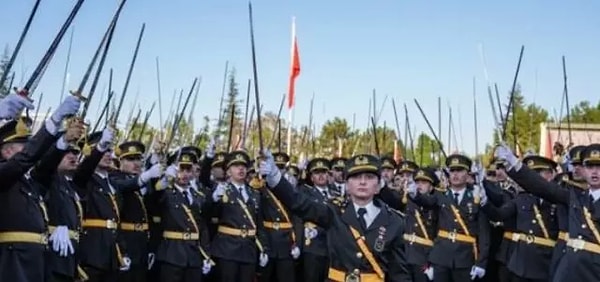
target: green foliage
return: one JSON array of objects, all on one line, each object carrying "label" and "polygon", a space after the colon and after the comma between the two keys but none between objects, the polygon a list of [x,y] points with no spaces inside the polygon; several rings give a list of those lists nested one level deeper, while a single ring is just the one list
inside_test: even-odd
[{"label": "green foliage", "polygon": [[[594,106],[591,105],[589,101],[582,101],[573,107],[570,112],[570,121],[573,123],[580,123],[589,124],[600,123],[600,101]],[[567,122],[567,118],[566,116],[562,118],[562,122]]]}]

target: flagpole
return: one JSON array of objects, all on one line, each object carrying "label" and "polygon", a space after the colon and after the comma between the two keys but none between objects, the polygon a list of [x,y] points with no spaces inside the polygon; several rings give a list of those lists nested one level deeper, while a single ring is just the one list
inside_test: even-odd
[{"label": "flagpole", "polygon": [[[292,112],[293,114],[294,105],[292,104],[288,101],[288,116],[287,143],[286,149],[288,157],[289,156],[291,156],[291,151],[292,145],[291,141],[292,133],[293,121],[293,117]],[[296,32],[295,27],[295,17],[296,16],[292,17],[292,24],[291,45],[290,54],[291,62],[290,66],[292,69],[294,62],[294,52]],[[290,98],[290,93],[288,93],[288,99],[292,98],[291,96]]]}]

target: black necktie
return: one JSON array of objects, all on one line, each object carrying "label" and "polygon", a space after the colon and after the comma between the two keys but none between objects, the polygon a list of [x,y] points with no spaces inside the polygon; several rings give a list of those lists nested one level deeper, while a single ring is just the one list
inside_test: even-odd
[{"label": "black necktie", "polygon": [[459,203],[459,195],[461,194],[457,193],[454,193],[454,201],[455,205],[458,205]]},{"label": "black necktie", "polygon": [[239,187],[238,189],[241,196],[244,201],[245,202],[246,202],[246,198],[244,197],[243,188],[244,187]]},{"label": "black necktie", "polygon": [[367,226],[366,221],[364,217],[364,216],[367,212],[368,211],[364,208],[359,208],[357,211],[359,222],[363,230],[366,230]]},{"label": "black necktie", "polygon": [[321,192],[324,198],[327,199],[328,199],[328,196],[327,191],[323,190],[321,190]]},{"label": "black necktie", "polygon": [[183,190],[183,194],[186,199],[187,203],[190,205],[192,204],[192,200],[191,198],[188,190]]}]

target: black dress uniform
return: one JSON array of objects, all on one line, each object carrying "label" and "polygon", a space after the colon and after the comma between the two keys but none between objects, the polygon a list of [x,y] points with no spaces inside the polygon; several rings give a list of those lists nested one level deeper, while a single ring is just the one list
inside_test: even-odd
[{"label": "black dress uniform", "polygon": [[[328,241],[328,248],[330,261],[328,273],[328,279],[332,281],[411,281],[407,267],[403,241],[404,225],[402,219],[382,202],[378,200],[372,201],[373,208],[379,211],[370,225],[365,224],[364,213],[359,212],[365,208],[356,209],[353,203],[347,202],[334,204],[316,201],[299,192],[282,177],[280,181],[273,189],[273,193],[288,207],[306,221],[312,221],[326,229]],[[379,175],[380,166],[379,161],[376,157],[369,155],[358,155],[348,161],[353,164],[347,166],[347,176],[362,173],[373,173]],[[361,214],[360,219],[357,213]]]},{"label": "black dress uniform", "polygon": [[[433,240],[436,236],[437,232],[437,214],[435,210],[431,209],[427,209],[418,205],[411,201],[408,200],[405,213],[406,227],[403,237],[406,245],[406,256],[412,281],[417,282],[424,282],[429,280],[423,272],[429,265],[429,261],[428,257],[433,245]],[[432,169],[419,169],[415,175],[414,180],[422,180],[430,182],[433,188],[439,186],[439,180]],[[430,194],[437,193],[441,193],[432,188]]]},{"label": "black dress uniform", "polygon": [[[163,238],[158,247],[156,259],[160,267],[160,282],[197,282],[203,279],[202,270],[204,259],[212,262],[207,251],[209,239],[205,221],[202,216],[206,211],[206,200],[205,195],[198,192],[189,185],[178,185],[176,180],[169,180],[167,187],[162,187],[164,181],[158,183],[153,196],[157,197],[157,209],[161,218],[162,232]],[[174,162],[182,169],[191,169],[193,164],[197,163],[197,156],[192,152],[183,150]]]},{"label": "black dress uniform", "polygon": [[[549,182],[527,167],[517,164],[509,173],[510,177],[526,190],[549,201],[567,206],[569,233],[569,238],[567,242],[567,251],[561,260],[553,277],[553,281],[600,281],[600,266],[597,262],[600,258],[600,236],[597,235],[600,221],[600,202],[594,198],[592,190],[572,189],[568,190],[564,189],[554,182]],[[585,148],[581,154],[584,166],[600,166],[600,144],[592,144]]]},{"label": "black dress uniform", "polygon": [[[104,171],[96,168],[91,180],[86,183],[85,188],[78,188],[77,192],[81,198],[84,214],[83,230],[80,236],[80,258],[82,266],[89,277],[89,282],[103,281],[110,282],[117,281],[119,270],[123,265],[126,254],[126,247],[118,232],[118,224],[120,220],[120,210],[121,200],[116,184],[111,183],[109,176],[109,171]],[[85,157],[101,160],[106,152],[99,151],[96,145],[100,139],[103,132],[95,132],[88,136],[86,146],[91,153]]]},{"label": "black dress uniform", "polygon": [[[479,196],[474,191],[474,187],[468,185],[464,188],[462,200],[458,203],[453,190],[449,189],[444,193],[435,193],[431,196],[417,193],[413,199],[418,205],[438,209],[438,233],[429,257],[434,269],[434,281],[451,281],[456,282],[471,281],[470,273],[473,266],[483,268],[487,266],[489,247],[489,223],[487,217],[480,210]],[[446,166],[450,169],[458,169],[469,170],[472,163],[470,159],[462,155],[455,154],[447,157]]]},{"label": "black dress uniform", "polygon": [[[344,181],[340,183],[334,180],[334,181],[335,182],[331,183],[331,187],[330,190],[333,197],[346,197],[345,185]],[[336,157],[331,159],[331,169],[335,171],[341,172],[343,174],[347,160],[347,158],[341,157]]]},{"label": "black dress uniform", "polygon": [[[267,189],[260,190],[261,198],[261,207],[263,223],[268,240],[269,248],[269,262],[261,272],[260,281],[268,282],[273,281],[284,281],[295,282],[295,275],[289,275],[295,272],[294,263],[295,263],[291,254],[292,249],[296,247],[299,252],[298,240],[302,238],[300,232],[302,225],[298,218],[289,212],[271,191]],[[274,153],[275,163],[280,170],[284,170],[286,165],[289,161],[289,156],[285,153]]]},{"label": "black dress uniform", "polygon": [[[52,281],[73,281],[77,278],[82,279],[87,278],[87,274],[78,266],[79,260],[79,237],[82,225],[83,217],[83,209],[76,188],[85,189],[86,184],[91,178],[100,159],[96,158],[85,158],[78,166],[74,172],[58,173],[51,175],[51,179],[48,179],[48,189],[44,197],[47,204],[49,220],[49,234],[58,226],[67,226],[69,230],[69,237],[74,248],[75,254],[62,257],[56,252],[49,250],[46,256],[46,262],[47,282]],[[56,148],[51,148],[48,154],[53,154],[60,153],[62,156],[67,151],[60,151]],[[82,149],[78,147],[70,147],[69,151],[74,154],[78,155]]]},{"label": "black dress uniform", "polygon": [[[490,204],[485,204],[482,208],[492,220],[504,220],[510,218],[516,218],[516,231],[511,235],[515,246],[506,267],[515,275],[516,281],[549,281],[549,265],[558,234],[558,223],[556,219],[556,205],[551,203],[529,193],[520,193],[517,197],[498,208]],[[523,161],[528,164],[529,168],[536,170],[549,170],[554,171],[557,165],[554,161],[538,156],[528,156]]]},{"label": "black dress uniform", "polygon": [[[313,239],[304,238],[302,253],[302,277],[303,281],[323,281],[327,278],[327,274],[329,263],[328,258],[327,237],[327,233],[325,229],[314,222],[305,220],[303,224],[305,228],[315,229],[318,235]],[[310,176],[312,172],[322,171],[327,172],[331,168],[328,160],[324,158],[313,158],[307,165],[307,181],[308,183],[299,187],[299,192],[303,193],[308,198],[315,202],[320,202],[325,203],[329,201],[331,196],[327,186],[320,189],[315,186],[311,186]]]},{"label": "black dress uniform", "polygon": [[[0,174],[2,181],[0,192],[0,206],[4,210],[0,215],[0,281],[30,282],[31,281],[44,281],[44,254],[47,244],[47,214],[45,205],[39,192],[40,187],[29,177],[24,175],[39,161],[42,156],[57,139],[44,128],[41,129],[29,140],[30,133],[22,118],[18,121],[11,121],[0,128],[0,146],[10,143],[25,143],[24,149],[7,160],[0,161]],[[59,165],[60,157],[55,160],[48,160],[54,163],[54,169]]]},{"label": "black dress uniform", "polygon": [[[120,273],[119,281],[126,282],[145,282],[148,265],[148,257],[149,223],[145,200],[140,190],[139,176],[122,172],[115,172],[110,175],[112,183],[121,194],[121,198],[119,232],[122,239],[125,243],[127,247],[127,254],[131,261],[130,270]],[[145,146],[141,142],[135,141],[128,141],[119,145],[116,154],[120,160],[130,158],[142,158],[145,151]]]},{"label": "black dress uniform", "polygon": [[[260,210],[260,193],[246,185],[237,188],[233,183],[228,183],[225,193],[220,200],[214,204],[214,212],[219,216],[217,232],[210,246],[212,256],[218,259],[217,264],[220,281],[253,281],[255,277],[257,260],[260,253],[268,253],[268,247],[263,226],[262,214]],[[226,167],[228,168],[233,165],[243,165],[247,166],[250,160],[247,154],[242,151],[233,151],[226,157]],[[244,192],[248,196],[247,200],[243,197]]]}]

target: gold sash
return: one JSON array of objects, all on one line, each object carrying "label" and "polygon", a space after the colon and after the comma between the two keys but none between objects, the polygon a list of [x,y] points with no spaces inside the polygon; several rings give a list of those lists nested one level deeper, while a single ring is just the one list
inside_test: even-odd
[{"label": "gold sash", "polygon": [[[454,205],[455,204],[451,204],[450,207],[456,219],[461,227],[465,233],[466,236],[468,236],[472,237],[467,227],[458,210]],[[473,246],[474,260],[478,260],[478,254],[477,241],[476,241],[472,243]]]},{"label": "gold sash", "polygon": [[[269,195],[273,200],[275,204],[281,212],[286,221],[287,222],[291,224],[292,223],[285,209],[281,203],[276,197],[270,190],[271,189],[265,189]],[[291,235],[292,241],[295,246],[296,243],[296,236],[294,231],[292,228],[291,233]]]},{"label": "gold sash", "polygon": [[349,226],[351,232],[354,238],[357,243],[358,247],[364,255],[367,260],[375,272],[381,279],[385,279],[385,275],[381,267],[376,260],[373,254],[368,247],[365,242],[365,240],[357,230],[351,226]]}]

